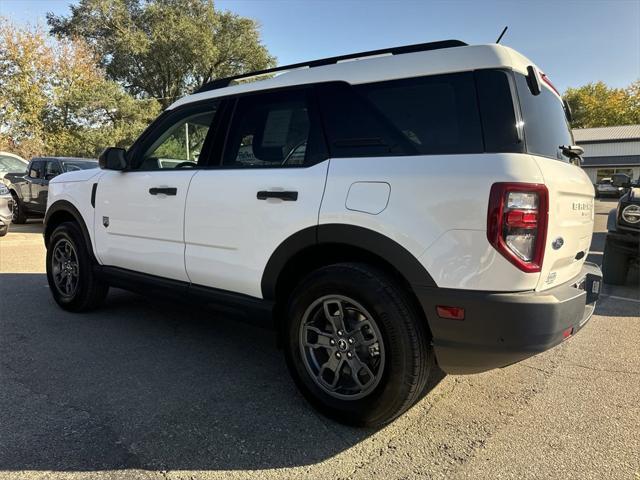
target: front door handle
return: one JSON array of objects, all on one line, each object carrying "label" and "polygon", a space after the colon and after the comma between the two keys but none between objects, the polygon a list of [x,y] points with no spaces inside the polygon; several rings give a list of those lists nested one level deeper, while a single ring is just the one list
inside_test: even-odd
[{"label": "front door handle", "polygon": [[298,191],[257,191],[257,200],[266,200],[270,198],[275,198],[280,199],[284,201],[296,201],[298,197]]},{"label": "front door handle", "polygon": [[177,188],[173,187],[153,187],[149,189],[149,194],[153,195],[157,195],[161,194],[174,196],[177,195]]}]

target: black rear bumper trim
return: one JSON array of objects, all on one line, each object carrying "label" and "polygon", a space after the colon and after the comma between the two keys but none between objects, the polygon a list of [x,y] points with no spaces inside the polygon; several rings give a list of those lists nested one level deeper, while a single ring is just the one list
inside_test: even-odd
[{"label": "black rear bumper trim", "polygon": [[[594,280],[601,282],[602,275],[599,267],[593,264],[585,263],[579,275],[562,285],[540,292],[533,291],[513,293],[504,293],[422,287],[414,287],[427,318],[433,337],[433,344],[438,364],[445,372],[455,374],[477,373],[510,365],[556,346],[565,339],[563,333],[571,328],[572,336],[587,323],[594,311],[597,292],[589,294],[578,285],[591,285]],[[439,318],[436,314],[436,305],[445,305],[465,308],[465,319],[460,321]],[[590,281],[580,282],[587,275]]]}]

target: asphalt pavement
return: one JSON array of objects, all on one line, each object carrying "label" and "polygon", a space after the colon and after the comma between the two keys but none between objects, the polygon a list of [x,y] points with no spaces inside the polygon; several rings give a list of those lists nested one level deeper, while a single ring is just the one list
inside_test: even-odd
[{"label": "asphalt pavement", "polygon": [[[58,309],[50,296],[44,272],[44,251],[40,224],[13,226],[10,234],[0,240],[0,479],[116,478],[165,479],[218,478],[306,478],[549,479],[640,479],[640,299],[637,270],[630,273],[628,286],[606,288],[593,318],[575,337],[549,351],[508,368],[471,376],[434,376],[431,390],[414,408],[387,427],[377,430],[348,428],[318,415],[302,398],[291,381],[272,333],[213,311],[112,290],[103,309],[87,314],[71,314]],[[597,202],[596,225],[590,260],[600,262],[607,212],[616,202]]]}]

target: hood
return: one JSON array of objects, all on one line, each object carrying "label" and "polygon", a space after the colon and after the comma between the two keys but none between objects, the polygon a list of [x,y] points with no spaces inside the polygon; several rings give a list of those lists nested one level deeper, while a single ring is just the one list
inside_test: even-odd
[{"label": "hood", "polygon": [[61,174],[52,179],[49,183],[59,183],[80,182],[84,182],[89,180],[102,172],[103,171],[96,166],[96,168],[83,170],[78,170]]}]

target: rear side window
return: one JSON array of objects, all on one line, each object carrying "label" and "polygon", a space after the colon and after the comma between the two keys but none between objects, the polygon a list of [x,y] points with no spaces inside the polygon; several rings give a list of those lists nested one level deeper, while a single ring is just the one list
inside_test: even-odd
[{"label": "rear side window", "polygon": [[321,132],[309,104],[307,90],[294,90],[282,92],[267,93],[245,96],[238,99],[225,149],[223,165],[227,167],[241,168],[252,167],[298,167],[314,163],[319,159],[320,153]]},{"label": "rear side window", "polygon": [[527,152],[568,162],[570,160],[563,156],[559,147],[563,145],[571,145],[573,141],[572,136],[561,100],[547,88],[542,86],[540,95],[534,96],[530,91],[524,75],[515,73],[518,94],[524,125],[524,129]]}]

